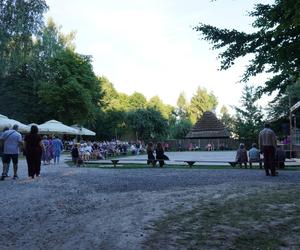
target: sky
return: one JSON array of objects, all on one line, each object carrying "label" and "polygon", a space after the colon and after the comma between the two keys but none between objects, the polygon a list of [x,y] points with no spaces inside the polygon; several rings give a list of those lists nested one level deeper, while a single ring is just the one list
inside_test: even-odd
[{"label": "sky", "polygon": [[[255,3],[274,3],[270,0],[171,0],[46,0],[49,8],[45,18],[52,17],[57,24],[61,25],[63,34],[76,30],[75,46],[78,53],[93,56],[93,68],[96,75],[107,77],[113,84],[117,91],[129,94],[139,92],[145,95],[148,100],[157,94],[165,104],[176,106],[177,100],[181,92],[185,92],[188,102],[195,93],[198,87],[205,88],[216,96],[219,104],[218,109],[224,104],[231,110],[230,106],[238,106],[244,84],[238,83],[244,71],[247,60],[243,59],[237,61],[236,65],[225,71],[219,71],[220,63],[218,59],[218,51],[212,50],[210,44],[206,41],[200,40],[200,35],[191,28],[201,23],[210,24],[222,28],[235,29],[247,32],[253,31],[251,24],[254,19],[246,14],[253,9]],[[266,80],[266,75],[252,79],[249,83],[255,85],[262,83]],[[262,103],[269,99],[264,98]]]}]

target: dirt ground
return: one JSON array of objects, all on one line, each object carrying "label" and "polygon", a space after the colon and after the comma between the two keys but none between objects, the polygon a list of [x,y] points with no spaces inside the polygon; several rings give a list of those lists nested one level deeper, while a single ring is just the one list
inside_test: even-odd
[{"label": "dirt ground", "polygon": [[[246,195],[252,188],[274,186],[291,181],[297,183],[300,179],[300,172],[285,173],[275,179],[265,177],[261,171],[257,170],[244,172],[248,170],[181,170],[160,169],[132,170],[72,168],[63,163],[56,165],[42,166],[42,176],[33,180],[26,177],[26,163],[21,159],[19,170],[19,181],[8,178],[0,183],[1,196],[0,233],[1,249],[144,249],[149,238],[155,233],[153,225],[171,211],[176,211],[180,209],[190,209],[201,201],[221,199],[225,195],[235,195],[231,190],[240,190],[238,195]],[[163,243],[165,247],[172,249],[177,247]]]}]

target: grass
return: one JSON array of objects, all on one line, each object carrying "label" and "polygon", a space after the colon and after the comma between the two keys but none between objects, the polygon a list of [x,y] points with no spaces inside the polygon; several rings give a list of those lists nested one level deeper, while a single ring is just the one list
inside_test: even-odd
[{"label": "grass", "polygon": [[222,199],[212,200],[202,200],[195,205],[192,209],[187,210],[180,207],[171,211],[168,211],[166,216],[159,220],[154,222],[150,232],[152,232],[145,242],[145,246],[150,249],[161,249],[171,247],[177,249],[278,249],[282,248],[293,249],[300,249],[300,185],[285,185],[274,188],[260,188],[263,190],[250,190],[250,194],[245,195],[244,191],[240,189],[240,194],[234,196],[232,191],[227,192]]},{"label": "grass", "polygon": [[[151,166],[146,164],[140,163],[139,164],[133,163],[125,163],[121,161],[121,163],[118,163],[115,168],[110,162],[106,163],[91,163],[85,164],[85,166],[83,167],[89,168],[110,169],[110,168],[119,169],[162,169],[158,167],[158,166],[154,168]],[[242,169],[238,167],[232,168],[231,166],[227,165],[194,165],[190,167],[186,164],[167,164],[162,168],[167,169],[231,169],[233,170],[238,169]],[[296,166],[288,166],[283,169],[279,170],[282,171],[295,171],[300,170],[300,166],[298,165]],[[256,170],[260,168],[259,167],[254,165],[252,169],[248,168],[247,167],[246,171]],[[74,166],[72,161],[67,161],[66,163],[71,167],[73,167]]]}]

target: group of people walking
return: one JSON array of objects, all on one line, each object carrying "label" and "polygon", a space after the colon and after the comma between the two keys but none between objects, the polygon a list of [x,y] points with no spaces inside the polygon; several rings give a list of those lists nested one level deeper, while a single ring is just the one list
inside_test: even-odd
[{"label": "group of people walking", "polygon": [[[3,169],[2,175],[0,180],[5,180],[6,177],[8,177],[9,166],[11,161],[13,162],[13,170],[14,172],[13,179],[18,179],[18,160],[21,150],[23,150],[23,154],[26,156],[26,160],[28,168],[28,177],[34,178],[40,176],[42,156],[48,154],[47,148],[49,145],[49,140],[46,144],[46,137],[42,141],[42,137],[38,133],[38,128],[35,124],[31,126],[30,133],[25,135],[24,140],[21,135],[18,131],[18,125],[14,125],[12,129],[5,128],[2,133],[0,137],[2,141],[3,147],[2,157]],[[63,147],[62,141],[56,137],[52,140],[52,144],[54,155],[54,163],[59,163],[60,152],[62,151]]]}]

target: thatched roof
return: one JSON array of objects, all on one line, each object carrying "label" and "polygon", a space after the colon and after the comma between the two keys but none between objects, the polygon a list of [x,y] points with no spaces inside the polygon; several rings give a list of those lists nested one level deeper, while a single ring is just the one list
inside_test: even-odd
[{"label": "thatched roof", "polygon": [[228,130],[221,121],[217,118],[213,112],[204,112],[203,116],[199,119],[195,125],[189,132],[186,136],[185,138],[192,139],[199,139],[204,138],[208,139],[213,138],[229,138],[230,135]]}]

